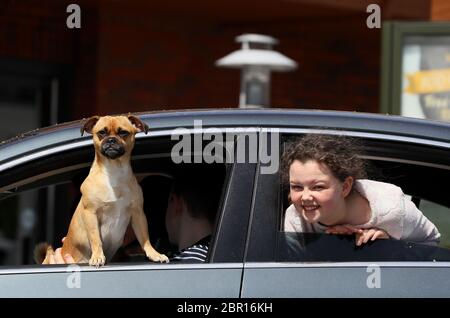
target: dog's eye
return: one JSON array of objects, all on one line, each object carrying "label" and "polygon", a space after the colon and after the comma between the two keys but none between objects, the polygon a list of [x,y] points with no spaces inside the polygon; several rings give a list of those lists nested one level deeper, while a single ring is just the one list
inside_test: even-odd
[{"label": "dog's eye", "polygon": [[128,131],[124,130],[119,130],[118,133],[119,136],[123,138],[129,136],[130,134]]},{"label": "dog's eye", "polygon": [[104,129],[103,129],[99,131],[98,130],[97,134],[99,138],[104,138],[107,134],[106,130]]}]

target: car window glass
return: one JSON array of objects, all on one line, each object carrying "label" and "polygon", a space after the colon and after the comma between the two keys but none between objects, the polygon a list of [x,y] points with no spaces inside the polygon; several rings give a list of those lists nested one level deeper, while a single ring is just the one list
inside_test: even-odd
[{"label": "car window glass", "polygon": [[278,232],[278,246],[276,256],[276,261],[283,262],[348,262],[401,261],[428,261],[432,262],[441,261],[450,261],[450,249],[422,244],[397,240],[378,240],[368,243],[361,247],[356,247],[353,237],[345,235],[332,235],[313,233]]},{"label": "car window glass", "polygon": [[[449,170],[426,165],[416,165],[394,160],[385,161],[381,159],[369,160],[369,179],[395,184],[401,188],[423,213],[437,228],[441,235],[440,242],[436,245],[390,239],[386,240],[379,239],[357,247],[355,243],[355,235],[331,235],[323,233],[305,233],[285,232],[284,221],[286,211],[291,204],[289,196],[289,185],[280,177],[280,200],[278,238],[276,250],[276,261],[283,261],[431,261],[450,261],[450,204],[447,192],[444,188],[428,186],[434,181],[449,175]],[[371,150],[375,147],[368,143],[369,155]],[[298,215],[298,223],[302,217]],[[400,152],[402,148],[395,149]],[[383,154],[384,159],[387,154]]]},{"label": "car window glass", "polygon": [[[61,246],[61,239],[66,235],[69,223],[81,196],[79,188],[88,173],[92,158],[84,155],[76,158],[87,162],[70,162],[82,166],[78,170],[74,164],[70,169],[53,170],[53,162],[58,162],[59,153],[54,157],[40,159],[41,168],[39,178],[34,178],[32,174],[34,162],[16,169],[16,178],[13,182],[20,182],[20,187],[4,187],[5,191],[0,194],[0,265],[6,266],[29,265],[34,264],[33,251],[37,243],[46,241],[56,247]],[[199,169],[204,165],[217,172],[217,181],[218,194],[215,198],[215,214],[221,209],[222,189],[226,187],[227,167],[225,163],[200,164],[188,163],[175,164],[171,157],[170,152],[173,142],[163,138],[159,137],[154,140],[138,140],[133,153],[132,164],[134,172],[143,189],[144,199],[144,209],[148,219],[149,227],[149,233],[152,244],[162,252],[170,254],[173,247],[169,244],[165,227],[165,211],[169,193],[172,183],[173,171],[177,169],[182,170],[187,167],[195,167]],[[131,245],[128,257],[124,258],[117,257],[112,262],[132,261],[141,261],[138,256],[142,255],[139,244]],[[204,196],[213,196],[207,190]],[[144,257],[143,261],[148,262]]]},{"label": "car window glass", "polygon": [[439,245],[440,247],[450,248],[450,208],[421,198],[419,205],[420,210],[426,215],[428,219],[434,223],[440,231],[441,235],[441,239]]},{"label": "car window glass", "polygon": [[438,245],[432,245],[392,239],[386,240],[377,240],[366,244],[360,247],[355,246],[355,235],[332,235],[320,233],[309,233],[287,232],[283,229],[278,232],[278,241],[276,257],[277,261],[351,261],[450,261],[450,246],[449,242],[450,226],[450,208],[422,199],[420,202],[420,208],[426,217],[435,224],[441,234],[441,239]]},{"label": "car window glass", "polygon": [[48,235],[50,243],[59,245],[61,238],[67,233],[61,225],[70,223],[70,213],[75,207],[75,200],[77,191],[76,187],[76,183],[68,181],[67,182],[45,187],[41,187],[16,193],[0,201],[0,265],[12,265],[33,264],[33,250],[35,245],[39,242],[39,238],[44,238]]}]

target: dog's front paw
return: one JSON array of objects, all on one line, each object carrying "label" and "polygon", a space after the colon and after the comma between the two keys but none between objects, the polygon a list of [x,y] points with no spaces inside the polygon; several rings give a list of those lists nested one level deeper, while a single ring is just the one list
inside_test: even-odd
[{"label": "dog's front paw", "polygon": [[156,262],[165,263],[169,263],[169,260],[167,256],[163,254],[161,254],[155,251],[156,252],[150,253],[147,256],[151,261]]},{"label": "dog's front paw", "polygon": [[89,262],[89,265],[94,266],[98,268],[99,266],[103,266],[105,263],[106,259],[103,253],[99,254],[93,254]]}]

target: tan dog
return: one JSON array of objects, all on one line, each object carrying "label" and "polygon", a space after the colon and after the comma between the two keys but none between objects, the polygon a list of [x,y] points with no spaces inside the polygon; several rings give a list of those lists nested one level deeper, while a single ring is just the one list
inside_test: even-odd
[{"label": "tan dog", "polygon": [[[157,262],[168,262],[168,258],[164,255],[157,252],[152,246],[149,239],[147,220],[143,210],[143,196],[142,191],[133,173],[130,163],[130,157],[135,141],[135,133],[140,132],[148,133],[148,127],[138,117],[130,116],[118,116],[92,117],[86,121],[81,129],[81,136],[85,131],[93,134],[93,138],[95,150],[95,158],[88,175],[81,186],[82,197],[72,218],[67,235],[62,245],[62,255],[69,254],[73,257],[76,263],[88,263],[94,266],[100,266],[111,259],[122,244],[126,229],[130,222],[138,240],[150,260]],[[48,243],[42,243],[35,248],[35,259],[37,263],[49,264],[49,255],[54,254],[53,248]]]}]

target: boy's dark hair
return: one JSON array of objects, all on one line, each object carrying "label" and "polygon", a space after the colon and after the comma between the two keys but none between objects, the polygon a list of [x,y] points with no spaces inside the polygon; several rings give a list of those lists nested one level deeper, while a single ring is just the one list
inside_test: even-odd
[{"label": "boy's dark hair", "polygon": [[290,142],[287,146],[282,156],[281,164],[283,180],[289,183],[289,170],[292,163],[297,160],[303,163],[309,160],[314,160],[327,166],[336,178],[343,182],[349,175],[355,179],[360,179],[367,178],[366,167],[366,161],[359,156],[364,153],[362,145],[355,139],[340,135],[307,134]]},{"label": "boy's dark hair", "polygon": [[214,223],[222,190],[225,174],[225,167],[221,165],[194,165],[191,167],[186,167],[178,169],[174,176],[172,191],[184,199],[192,216],[195,217],[207,217],[210,222]]}]

